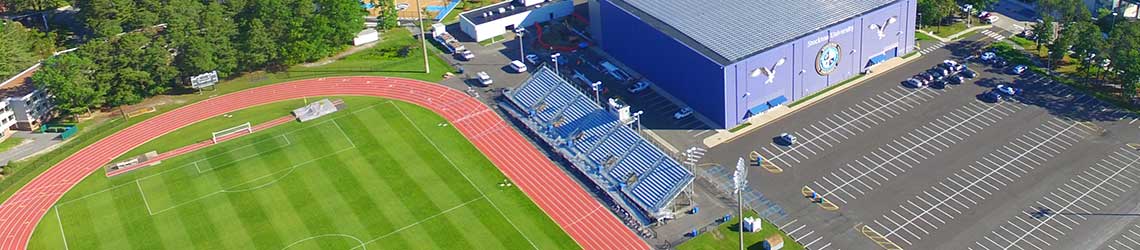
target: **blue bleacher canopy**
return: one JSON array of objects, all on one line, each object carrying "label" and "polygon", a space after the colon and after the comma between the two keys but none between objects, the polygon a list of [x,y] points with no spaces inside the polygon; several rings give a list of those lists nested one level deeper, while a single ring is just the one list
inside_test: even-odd
[{"label": "blue bleacher canopy", "polygon": [[767,103],[770,107],[775,107],[786,102],[787,102],[788,99],[785,96],[781,95],[771,100]]},{"label": "blue bleacher canopy", "polygon": [[751,108],[748,110],[751,115],[756,115],[768,110],[770,107],[768,103],[763,103],[761,104]]}]

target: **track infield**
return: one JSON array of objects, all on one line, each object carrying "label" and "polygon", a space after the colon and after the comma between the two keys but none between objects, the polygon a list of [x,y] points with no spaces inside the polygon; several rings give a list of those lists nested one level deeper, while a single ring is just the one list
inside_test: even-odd
[{"label": "track infield", "polygon": [[[108,179],[100,174],[91,175],[66,194],[40,222],[29,248],[135,249],[188,248],[207,249],[311,249],[315,248],[356,249],[548,249],[579,248],[576,244],[517,188],[497,185],[507,179],[474,146],[437,114],[414,105],[392,101],[350,102],[353,108],[312,122],[287,124],[172,159],[159,165]],[[271,105],[253,109],[273,109]],[[160,144],[165,137],[150,143]]]}]

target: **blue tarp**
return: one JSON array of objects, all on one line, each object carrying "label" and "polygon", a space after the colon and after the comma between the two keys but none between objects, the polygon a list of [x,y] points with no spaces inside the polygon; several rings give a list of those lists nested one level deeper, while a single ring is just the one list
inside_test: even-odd
[{"label": "blue tarp", "polygon": [[459,4],[461,0],[452,0],[447,6],[443,7],[441,11],[439,11],[439,12],[435,18],[435,20],[442,20],[452,11],[453,11],[457,4]]},{"label": "blue tarp", "polygon": [[775,107],[786,102],[788,99],[784,96],[781,95],[781,96],[775,98],[767,102],[768,106],[773,107]]},{"label": "blue tarp", "polygon": [[748,112],[752,115],[756,115],[768,110],[770,107],[767,103],[763,103],[761,104],[756,106],[749,109]]}]

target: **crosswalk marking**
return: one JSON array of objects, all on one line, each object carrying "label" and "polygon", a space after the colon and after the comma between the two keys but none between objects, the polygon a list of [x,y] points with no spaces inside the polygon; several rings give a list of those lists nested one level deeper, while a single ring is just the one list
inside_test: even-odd
[{"label": "crosswalk marking", "polygon": [[981,33],[989,37],[993,38],[998,41],[1004,40],[1006,38],[1005,36],[1000,34],[1000,33],[989,30],[982,30]]}]

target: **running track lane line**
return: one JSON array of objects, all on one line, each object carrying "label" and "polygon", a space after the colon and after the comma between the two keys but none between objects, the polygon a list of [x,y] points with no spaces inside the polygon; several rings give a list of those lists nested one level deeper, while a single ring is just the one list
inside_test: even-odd
[{"label": "running track lane line", "polygon": [[589,213],[597,209],[606,209],[514,129],[500,129],[488,132],[494,125],[507,123],[494,112],[484,112],[491,108],[458,91],[437,84],[408,79],[381,77],[338,77],[301,80],[265,86],[228,94],[205,100],[170,111],[134,125],[105,138],[75,153],[38,176],[15,193],[0,206],[0,249],[25,249],[35,228],[51,206],[67,191],[85,177],[100,169],[111,160],[135,147],[169,132],[205,119],[218,116],[236,110],[279,101],[331,95],[370,96],[400,100],[424,107],[451,121],[460,120],[452,125],[468,138],[482,134],[470,141],[584,249],[649,249],[648,245],[610,213]]}]

